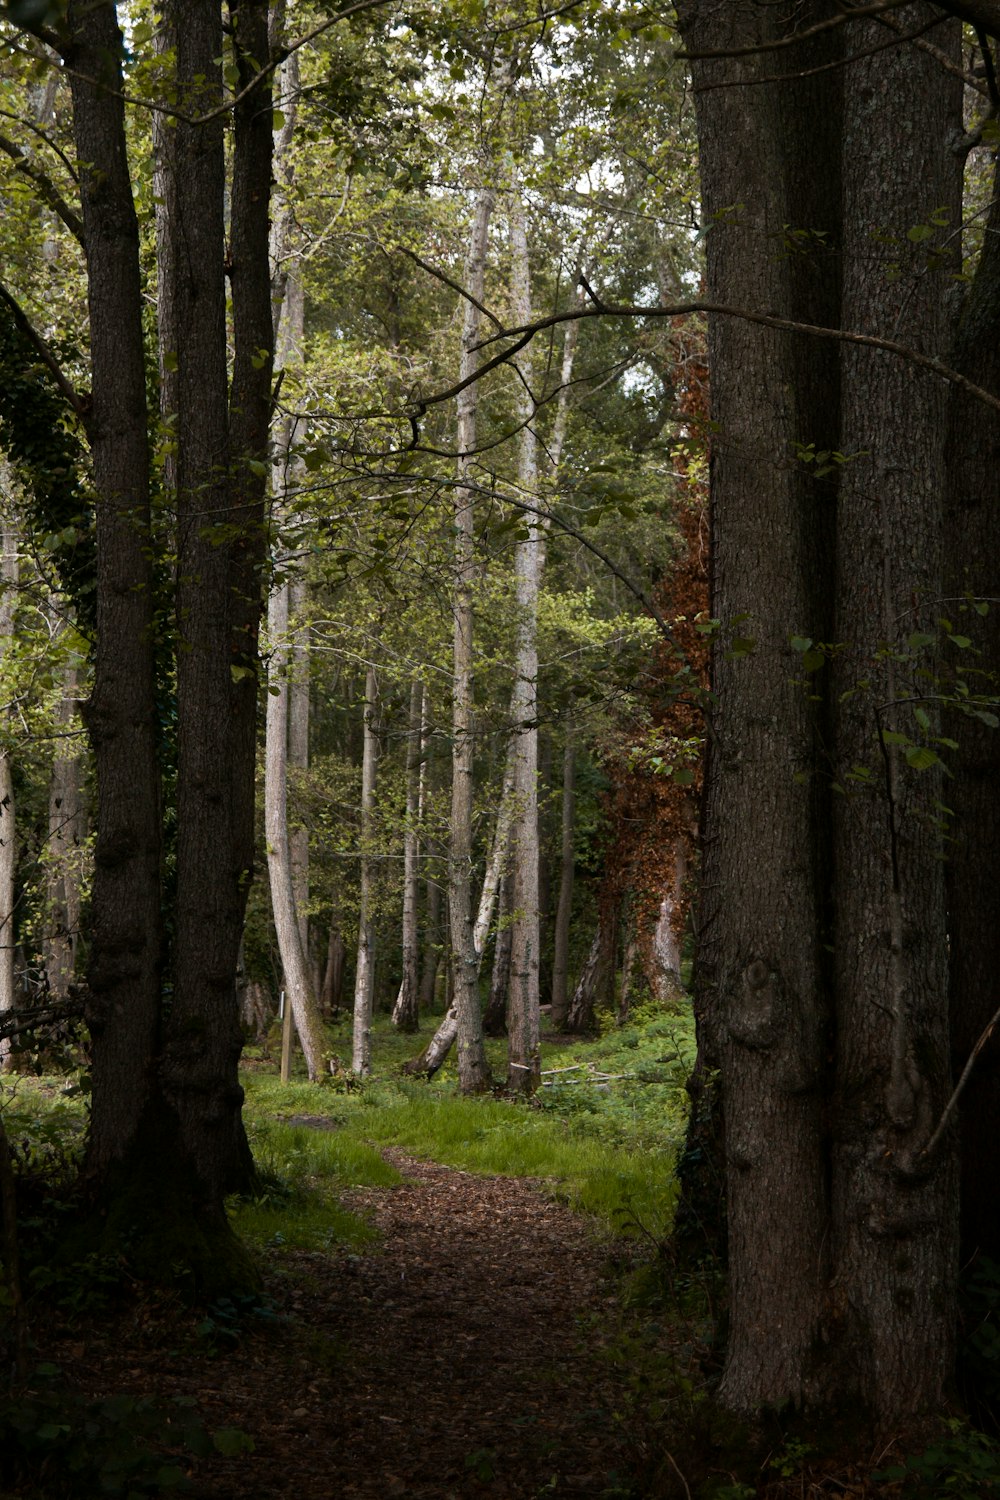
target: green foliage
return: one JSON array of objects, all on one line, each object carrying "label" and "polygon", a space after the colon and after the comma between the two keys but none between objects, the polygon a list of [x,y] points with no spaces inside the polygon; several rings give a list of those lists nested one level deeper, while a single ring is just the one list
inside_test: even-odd
[{"label": "green foliage", "polygon": [[1000,1448],[994,1440],[954,1418],[946,1424],[946,1435],[924,1450],[880,1471],[873,1476],[876,1481],[901,1484],[901,1495],[918,1500],[942,1500],[945,1496],[958,1500],[985,1500],[1000,1495]]},{"label": "green foliage", "polygon": [[46,1500],[78,1497],[82,1500],[101,1494],[128,1500],[189,1491],[192,1487],[188,1472],[192,1461],[217,1452],[230,1457],[253,1450],[252,1438],[235,1428],[224,1428],[212,1433],[197,1415],[189,1398],[178,1397],[166,1405],[145,1397],[120,1394],[89,1400],[68,1387],[56,1365],[38,1365],[26,1385],[0,1396],[0,1449],[4,1456],[4,1472],[24,1484],[43,1483]]}]

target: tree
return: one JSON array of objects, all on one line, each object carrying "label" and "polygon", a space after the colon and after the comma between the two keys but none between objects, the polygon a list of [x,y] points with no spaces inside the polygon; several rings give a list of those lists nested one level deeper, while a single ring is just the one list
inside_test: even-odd
[{"label": "tree", "polygon": [[[710,319],[715,652],[704,852],[698,999],[701,1060],[721,1070],[729,1257],[730,1329],[720,1399],[743,1414],[789,1402],[816,1408],[856,1400],[884,1427],[938,1408],[951,1371],[956,1257],[955,1140],[946,1127],[949,930],[941,868],[940,705],[953,694],[946,657],[957,631],[940,610],[946,404],[939,380],[851,337],[883,337],[922,354],[947,350],[959,207],[957,27],[932,6],[910,5],[875,23],[817,4],[796,15],[796,34],[777,15],[746,4],[719,10],[693,2],[677,8],[697,90],[709,299],[844,333],[844,348],[719,314]],[[952,967],[962,921],[952,906]],[[933,46],[913,39],[933,23]]]}]

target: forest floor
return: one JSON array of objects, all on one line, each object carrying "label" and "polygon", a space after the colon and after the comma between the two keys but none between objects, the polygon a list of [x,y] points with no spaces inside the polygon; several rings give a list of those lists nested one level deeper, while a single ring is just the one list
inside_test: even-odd
[{"label": "forest floor", "polygon": [[[91,1395],[143,1392],[162,1402],[191,1398],[209,1430],[237,1428],[252,1437],[253,1451],[229,1459],[214,1454],[195,1465],[195,1494],[217,1500],[380,1500],[403,1495],[417,1499],[633,1496],[644,1444],[628,1420],[632,1374],[615,1353],[620,1305],[611,1262],[635,1249],[613,1242],[589,1220],[544,1196],[532,1180],[473,1175],[387,1150],[384,1154],[404,1176],[398,1186],[355,1188],[345,1195],[346,1206],[370,1220],[378,1237],[360,1251],[283,1251],[266,1288],[276,1318],[245,1320],[236,1346],[214,1349],[212,1318],[196,1338],[179,1333],[179,1308],[140,1302],[126,1328],[109,1323],[77,1327],[46,1350],[72,1384]],[[234,1343],[228,1329],[218,1329],[224,1347]]]}]

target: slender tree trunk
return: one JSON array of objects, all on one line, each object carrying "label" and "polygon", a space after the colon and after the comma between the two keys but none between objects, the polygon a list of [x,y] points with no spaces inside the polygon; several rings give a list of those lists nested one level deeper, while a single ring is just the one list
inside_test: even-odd
[{"label": "slender tree trunk", "polygon": [[[291,638],[291,674],[288,686],[288,769],[303,776],[309,766],[310,710],[310,643],[309,626],[305,619],[308,590],[306,579],[297,571],[289,580],[289,607]],[[303,820],[289,828],[289,848],[295,905],[301,945],[312,989],[316,988],[310,956],[309,906],[310,894],[309,831]]]},{"label": "slender tree trunk", "polygon": [[313,992],[297,914],[287,820],[287,757],[289,684],[287,674],[289,655],[289,583],[287,578],[272,591],[268,614],[268,627],[271,644],[266,722],[265,771],[265,832],[272,907],[285,984],[286,1004],[290,1005],[311,1081],[315,1081],[326,1073],[327,1048],[319,1008]]},{"label": "slender tree trunk", "polygon": [[[476,438],[477,384],[472,382],[458,397],[458,484],[455,490],[455,609],[453,651],[453,739],[451,836],[449,852],[449,903],[451,934],[453,1002],[457,1032],[459,1077],[463,1094],[484,1091],[491,1083],[484,1047],[478,986],[479,958],[475,943],[472,897],[472,838],[474,723],[473,649],[473,588],[475,579],[473,490],[460,483],[467,473]],[[482,302],[489,224],[494,202],[492,190],[481,188],[477,199],[465,272],[465,286],[477,302]],[[460,380],[473,375],[479,361],[475,349],[480,319],[478,308],[468,301],[464,305]]]},{"label": "slender tree trunk", "polygon": [[[14,917],[16,859],[16,827],[12,756],[4,743],[0,742],[0,1020],[15,1008]],[[13,520],[5,516],[0,534],[0,664],[12,645],[19,573],[18,530]],[[9,1065],[11,1046],[9,1039],[0,1039],[0,1071]],[[5,504],[11,504],[5,464],[1,464]],[[2,721],[9,720],[9,710],[2,709]],[[0,722],[0,728],[7,729],[7,722]]]},{"label": "slender tree trunk", "polygon": [[575,746],[572,732],[567,724],[564,749],[561,821],[561,851],[559,895],[555,922],[552,985],[551,1025],[558,1032],[565,1024],[569,1006],[568,983],[568,961],[575,859],[574,854],[575,790]]},{"label": "slender tree trunk", "polygon": [[343,994],[343,978],[346,953],[346,947],[340,925],[339,915],[336,910],[331,914],[328,938],[327,952],[321,992],[321,1010],[327,1016],[341,1007]]},{"label": "slender tree trunk", "polygon": [[406,769],[407,784],[406,825],[404,840],[404,878],[402,932],[402,978],[392,1017],[393,1023],[400,1030],[414,1033],[418,1028],[418,977],[419,955],[418,910],[420,816],[426,731],[426,721],[423,708],[424,692],[422,683],[414,678],[411,689]]},{"label": "slender tree trunk", "polygon": [[440,967],[442,938],[441,907],[441,884],[434,871],[429,866],[425,881],[425,905],[424,948],[420,984],[420,1008],[425,1014],[433,1010],[437,989],[437,978]]},{"label": "slender tree trunk", "polygon": [[377,758],[377,680],[374,665],[369,665],[366,676],[364,722],[364,741],[362,771],[359,929],[354,1002],[352,1069],[358,1076],[371,1073],[371,1029],[373,1002],[374,933],[372,911],[374,799]]},{"label": "slender tree trunk", "polygon": [[64,56],[69,67],[74,135],[87,254],[92,403],[86,421],[96,496],[97,566],[97,621],[93,690],[84,714],[93,747],[97,785],[96,840],[91,901],[87,1018],[91,1035],[93,1092],[87,1162],[90,1172],[101,1178],[134,1145],[154,1083],[152,1068],[159,1007],[161,961],[159,776],[157,767],[153,669],[154,607],[149,518],[148,427],[138,232],[126,154],[121,71],[123,44],[113,4],[71,0],[66,16]]},{"label": "slender tree trunk", "polygon": [[[919,1411],[939,1411],[952,1363],[957,1261],[957,1180],[954,1140],[942,1141],[932,1160],[922,1154],[950,1092],[943,850],[936,813],[944,794],[937,768],[914,769],[891,735],[918,731],[914,707],[925,715],[932,738],[938,731],[938,712],[923,704],[934,651],[923,647],[911,664],[906,653],[916,631],[935,635],[941,596],[944,389],[935,378],[857,348],[842,353],[842,450],[852,456],[843,473],[838,518],[837,618],[833,639],[844,644],[834,667],[838,783],[844,791],[834,802],[836,893],[835,964],[837,1034],[832,1246],[836,1283],[850,1289],[845,1328],[864,1405],[887,1425]],[[961,114],[961,84],[916,47],[865,56],[883,35],[878,24],[859,22],[847,38],[854,57],[844,74],[843,326],[866,329],[931,354],[947,346],[946,300],[959,262],[947,246],[961,215],[961,165],[948,136]],[[932,256],[907,234],[943,208],[949,221]],[[935,28],[935,45],[958,61],[959,26],[946,23]],[[930,19],[932,7],[918,4],[901,13],[906,26]],[[907,172],[892,169],[906,143]]]},{"label": "slender tree trunk", "polygon": [[[518,543],[515,560],[516,597],[518,614],[515,688],[512,703],[514,746],[513,904],[508,1015],[508,1089],[531,1094],[540,1083],[540,969],[537,686],[538,668],[537,635],[538,605],[544,557],[543,533],[538,517],[530,512],[527,518],[527,539]],[[518,480],[520,491],[533,500],[538,495],[537,439],[534,430],[535,406],[532,391],[532,363],[526,354],[520,358],[516,408],[521,427],[518,436]],[[518,189],[514,189],[511,206],[512,305],[516,321],[523,325],[531,322],[530,267],[523,207]]]},{"label": "slender tree trunk", "polygon": [[512,925],[510,919],[512,891],[511,875],[509,871],[501,882],[497,914],[497,925],[489,996],[484,1016],[484,1033],[492,1038],[506,1035],[512,941]]}]

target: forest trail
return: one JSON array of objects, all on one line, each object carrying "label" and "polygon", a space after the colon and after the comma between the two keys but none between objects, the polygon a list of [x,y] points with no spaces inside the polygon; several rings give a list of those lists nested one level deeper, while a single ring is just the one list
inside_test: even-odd
[{"label": "forest trail", "polygon": [[623,1399],[627,1373],[600,1356],[603,1330],[614,1330],[616,1299],[607,1271],[610,1247],[582,1217],[548,1200],[531,1181],[475,1176],[389,1151],[384,1152],[405,1177],[398,1187],[354,1189],[343,1200],[374,1223],[381,1240],[362,1254],[289,1253],[270,1290],[291,1320],[285,1333],[257,1338],[209,1369],[210,1390],[192,1388],[211,1426],[235,1425],[254,1436],[255,1452],[239,1460],[217,1461],[197,1491],[218,1500],[384,1500],[395,1495],[420,1500],[533,1500],[533,1496],[596,1497],[627,1493],[623,1477],[635,1464],[626,1429],[613,1415]]}]

